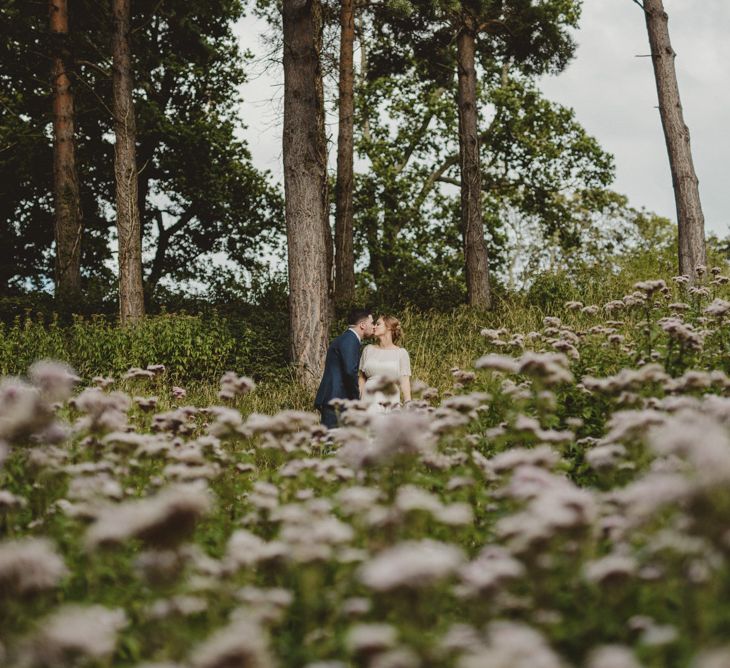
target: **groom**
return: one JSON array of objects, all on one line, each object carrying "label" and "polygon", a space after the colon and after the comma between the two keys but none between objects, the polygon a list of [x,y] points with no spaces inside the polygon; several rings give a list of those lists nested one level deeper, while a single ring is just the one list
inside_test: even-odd
[{"label": "groom", "polygon": [[330,343],[327,353],[323,375],[315,400],[315,406],[321,414],[321,422],[330,429],[336,427],[338,419],[335,411],[328,403],[333,399],[360,399],[358,377],[359,371],[360,345],[363,338],[371,336],[373,329],[373,319],[371,311],[366,309],[353,309],[348,316],[348,329]]}]

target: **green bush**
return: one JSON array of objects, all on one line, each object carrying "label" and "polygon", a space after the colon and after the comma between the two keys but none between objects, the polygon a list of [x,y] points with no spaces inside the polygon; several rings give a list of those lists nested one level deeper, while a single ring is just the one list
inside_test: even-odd
[{"label": "green bush", "polygon": [[23,375],[34,360],[50,358],[66,362],[86,380],[96,375],[118,376],[133,366],[144,367],[150,364],[165,364],[168,379],[173,383],[194,380],[215,381],[228,369],[250,374],[255,350],[253,332],[239,321],[233,332],[229,322],[214,312],[206,315],[166,314],[148,317],[133,325],[122,328],[103,316],[75,317],[70,325],[63,327],[55,317],[47,324],[41,316],[16,317],[10,325],[0,325],[0,373],[8,375]]},{"label": "green bush", "polygon": [[544,272],[535,277],[527,292],[527,301],[543,311],[548,312],[554,311],[562,307],[565,302],[575,299],[577,295],[575,279],[566,272]]}]

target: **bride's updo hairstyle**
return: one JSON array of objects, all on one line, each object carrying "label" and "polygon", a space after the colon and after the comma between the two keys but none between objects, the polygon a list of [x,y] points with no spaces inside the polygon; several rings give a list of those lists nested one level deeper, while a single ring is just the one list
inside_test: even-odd
[{"label": "bride's updo hairstyle", "polygon": [[403,333],[400,321],[395,317],[391,315],[383,315],[382,318],[383,322],[388,330],[390,331],[393,343],[396,344],[403,338]]}]

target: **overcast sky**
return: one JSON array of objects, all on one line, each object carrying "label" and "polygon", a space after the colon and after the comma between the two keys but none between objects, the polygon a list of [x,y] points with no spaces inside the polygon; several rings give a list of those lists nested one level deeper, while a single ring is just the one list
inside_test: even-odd
[{"label": "overcast sky", "polygon": [[[580,30],[576,34],[578,49],[574,60],[562,74],[542,80],[542,88],[548,98],[574,108],[579,121],[616,159],[616,179],[613,189],[628,195],[633,206],[642,206],[676,220],[671,179],[658,111],[651,59],[636,56],[649,52],[645,23],[640,8],[630,0],[584,0]],[[730,28],[730,0],[664,0],[673,47],[677,54],[676,65],[685,118],[691,133],[694,162],[698,174],[707,230],[723,236],[730,232],[730,195],[727,161],[730,156],[730,43],[726,36]],[[245,134],[256,165],[281,178],[281,105],[282,83],[280,70],[256,63],[250,81],[243,88],[244,102],[242,115],[247,127]],[[261,57],[269,47],[259,38],[266,27],[251,16],[240,23],[238,29],[242,45]],[[336,139],[336,127],[329,126],[330,138]]]}]

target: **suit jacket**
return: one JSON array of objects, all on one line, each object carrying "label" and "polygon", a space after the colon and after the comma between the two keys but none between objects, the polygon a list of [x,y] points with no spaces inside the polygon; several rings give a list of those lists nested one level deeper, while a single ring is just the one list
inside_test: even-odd
[{"label": "suit jacket", "polygon": [[333,340],[328,347],[323,375],[315,400],[315,407],[320,409],[328,406],[329,401],[334,398],[359,399],[359,386],[358,382],[360,351],[360,339],[353,330],[349,329]]}]

